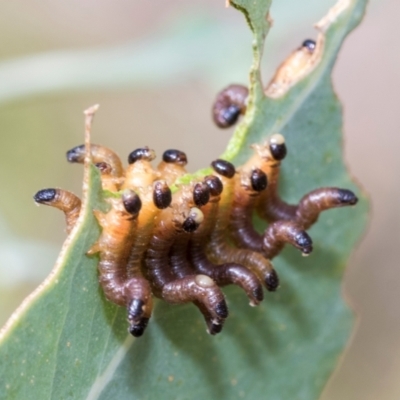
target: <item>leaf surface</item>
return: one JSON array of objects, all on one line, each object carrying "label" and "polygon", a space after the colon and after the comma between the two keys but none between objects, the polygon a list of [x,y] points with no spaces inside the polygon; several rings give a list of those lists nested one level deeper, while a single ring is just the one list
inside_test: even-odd
[{"label": "leaf surface", "polygon": [[141,399],[266,398],[270,400],[287,399],[317,399],[351,332],[353,317],[342,300],[340,283],[348,256],[362,233],[367,217],[367,203],[347,173],[341,156],[341,107],[332,89],[330,73],[342,41],[361,19],[366,6],[366,0],[349,0],[337,2],[342,9],[325,30],[325,46],[322,58],[314,70],[277,100],[264,96],[259,68],[264,40],[269,28],[266,17],[271,3],[267,0],[236,0],[231,4],[244,12],[253,32],[254,61],[250,76],[252,94],[247,114],[237,129],[224,155],[239,165],[249,154],[249,145],[263,140],[269,133],[280,132],[286,136],[289,153],[284,163],[281,190],[286,201],[296,201],[306,192],[317,187],[332,185],[356,190],[361,200],[356,208],[328,211],[311,231],[315,246],[314,254],[303,259],[296,250],[286,249],[274,262],[281,276],[281,287],[277,293],[267,293],[263,304],[256,308],[249,308],[246,297],[236,288],[228,288],[226,292],[231,313],[222,333],[216,337],[207,336],[201,316],[193,306],[172,306],[158,301],[153,318],[143,338],[134,339],[126,333],[125,311],[106,301],[97,283],[96,259],[84,255],[99,235],[99,229],[92,214],[92,209],[103,208],[99,178],[94,167],[86,171],[86,202],[78,225],[67,240],[52,274],[12,317],[0,335],[0,398],[69,399]]}]

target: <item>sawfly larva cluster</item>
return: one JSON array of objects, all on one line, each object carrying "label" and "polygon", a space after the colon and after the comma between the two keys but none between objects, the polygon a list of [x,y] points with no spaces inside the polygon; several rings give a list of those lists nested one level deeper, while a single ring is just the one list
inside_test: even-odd
[{"label": "sawfly larva cluster", "polygon": [[[236,285],[243,291],[251,306],[257,306],[264,298],[264,288],[271,293],[279,288],[279,277],[270,260],[278,255],[287,243],[306,255],[313,251],[312,240],[306,231],[317,221],[321,212],[329,209],[357,204],[357,197],[350,190],[331,187],[319,188],[303,196],[297,204],[288,204],[279,196],[278,189],[280,167],[287,154],[285,139],[281,134],[275,133],[262,143],[252,145],[253,154],[242,166],[235,166],[227,160],[219,159],[212,161],[207,173],[183,180],[186,173],[187,156],[183,151],[175,149],[166,150],[157,166],[152,166],[156,153],[148,147],[135,149],[128,156],[128,165],[125,169],[118,155],[104,146],[87,143],[67,151],[67,160],[72,163],[87,163],[89,159],[98,168],[106,201],[110,204],[108,212],[92,210],[101,228],[100,238],[86,251],[88,256],[99,254],[98,270],[99,282],[107,299],[120,306],[126,307],[130,333],[137,338],[143,334],[152,314],[154,296],[172,304],[194,303],[203,316],[210,334],[219,334],[228,315],[228,307],[221,286]],[[246,110],[248,89],[239,85],[231,85],[219,94],[213,107],[213,118],[217,125],[224,128],[233,125]],[[295,75],[311,67],[317,44],[307,39],[279,68],[270,84],[270,88],[297,79]],[[68,191],[50,188],[39,191],[34,197],[35,202],[52,206],[65,212],[67,232],[71,231],[78,218],[81,206],[80,199]],[[252,220],[255,212],[268,223],[263,232],[256,230]],[[85,125],[90,128],[91,118]]]},{"label": "sawfly larva cluster", "polygon": [[[142,335],[152,314],[154,296],[173,304],[193,303],[203,315],[210,335],[220,332],[228,315],[228,308],[221,287],[234,284],[242,289],[252,306],[258,305],[264,298],[263,287],[272,292],[278,289],[280,278],[270,262],[288,243],[308,255],[312,250],[312,241],[306,230],[315,222],[322,211],[332,208],[356,204],[357,197],[349,190],[329,187],[315,190],[307,194],[296,205],[287,204],[279,196],[277,189],[280,165],[287,153],[284,137],[275,133],[265,143],[253,146],[254,154],[245,164],[237,168],[227,160],[217,159],[211,163],[212,173],[187,184],[177,182],[174,194],[169,187],[185,174],[186,155],[180,150],[167,150],[158,166],[154,168],[151,163],[155,157],[154,151],[146,147],[134,150],[128,157],[129,166],[124,171],[117,155],[111,150],[99,145],[91,145],[92,158],[101,175],[103,189],[115,193],[107,199],[110,206],[108,213],[92,210],[102,230],[99,240],[88,250],[87,255],[99,254],[99,281],[108,300],[127,309],[130,334],[137,337]],[[40,191],[34,196],[35,202],[56,207],[65,213],[68,233],[78,218],[81,202],[75,195],[64,190],[51,188]],[[82,163],[84,158],[84,146],[78,146],[67,153],[67,161]],[[253,228],[252,217],[255,211],[269,223],[263,233]]]}]

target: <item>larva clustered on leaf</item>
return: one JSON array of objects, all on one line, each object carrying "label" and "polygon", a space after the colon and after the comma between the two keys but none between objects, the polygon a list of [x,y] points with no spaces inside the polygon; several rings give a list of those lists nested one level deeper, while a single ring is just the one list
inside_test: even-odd
[{"label": "larva clustered on leaf", "polygon": [[[287,154],[285,138],[276,132],[262,143],[253,145],[253,155],[241,166],[236,167],[227,160],[217,159],[210,163],[212,173],[185,183],[178,179],[186,174],[187,155],[178,149],[166,150],[156,168],[151,163],[156,157],[155,151],[147,147],[135,149],[128,155],[128,165],[125,169],[118,155],[102,145],[77,146],[67,152],[67,161],[74,163],[83,163],[86,157],[85,148],[90,153],[92,161],[100,173],[103,190],[114,193],[106,198],[110,206],[108,213],[92,210],[102,230],[99,238],[87,251],[87,255],[99,254],[98,272],[100,284],[108,301],[127,308],[128,331],[137,338],[143,334],[151,317],[154,296],[172,304],[193,303],[203,315],[209,334],[218,334],[228,316],[228,308],[221,287],[234,284],[243,291],[252,306],[257,306],[264,298],[263,287],[272,293],[278,289],[279,279],[271,261],[288,243],[307,255],[312,252],[312,240],[306,231],[317,221],[321,212],[333,208],[357,204],[357,198],[350,190],[331,187],[317,189],[303,196],[297,204],[287,204],[278,194],[280,166]],[[219,94],[213,107],[213,117],[218,126],[227,127],[235,123],[240,115],[246,112],[247,87],[232,85]],[[69,233],[78,219],[81,204],[80,199],[70,192],[52,188],[39,191],[34,197],[35,202],[58,208],[65,213]],[[307,40],[279,68],[270,85],[277,83],[280,79],[286,79],[307,66],[316,46],[315,41]],[[252,221],[254,211],[268,223],[263,233],[256,231]],[[173,195],[170,188],[176,186]]]}]

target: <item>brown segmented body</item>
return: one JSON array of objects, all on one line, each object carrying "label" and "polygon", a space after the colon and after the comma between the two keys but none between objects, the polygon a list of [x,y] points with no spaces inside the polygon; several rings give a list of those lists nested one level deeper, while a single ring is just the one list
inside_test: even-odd
[{"label": "brown segmented body", "polygon": [[[205,250],[205,246],[214,228],[215,220],[215,215],[212,211],[216,209],[215,205],[220,201],[220,195],[211,196],[210,202],[201,208],[204,215],[204,221],[198,229],[191,235],[190,242],[187,252],[190,261],[194,267],[197,273],[208,275],[220,286],[235,284],[241,287],[245,292],[250,300],[250,305],[258,305],[263,299],[263,293],[261,285],[256,275],[252,272],[242,265],[233,263],[228,263],[217,265],[211,262],[206,255]],[[181,250],[186,252],[186,249]]]},{"label": "brown segmented body", "polygon": [[154,181],[160,178],[160,174],[153,169],[151,162],[155,156],[154,151],[150,150],[149,156],[138,160],[128,165],[125,172],[125,180],[121,187],[122,189],[127,188],[145,188],[152,185]]},{"label": "brown segmented body", "polygon": [[130,252],[129,244],[132,243],[136,232],[137,222],[137,216],[133,218],[125,209],[122,203],[121,199],[110,199],[111,208],[107,214],[94,209],[94,214],[102,229],[101,235],[97,241],[88,252],[89,255],[97,253],[100,253],[100,261],[98,266],[99,272],[99,281],[102,286],[107,299],[121,306],[126,306],[126,298],[124,289],[127,277],[126,270],[126,266]]},{"label": "brown segmented body", "polygon": [[262,162],[260,165],[261,169],[268,175],[269,184],[267,190],[262,193],[258,201],[257,210],[260,216],[269,222],[286,221],[294,223],[299,229],[304,230],[312,226],[318,219],[320,212],[333,208],[355,205],[359,199],[350,190],[331,187],[321,188],[312,191],[302,197],[298,204],[292,205],[287,203],[280,198],[278,191],[278,185],[281,161],[274,158],[270,150],[266,149],[259,158]]},{"label": "brown segmented body", "polygon": [[269,260],[265,259],[261,254],[245,249],[240,249],[234,248],[227,243],[227,236],[229,223],[229,219],[234,188],[235,180],[214,172],[218,176],[223,184],[223,191],[219,203],[214,203],[210,211],[210,219],[215,220],[214,228],[206,247],[207,254],[210,260],[216,264],[233,263],[243,265],[253,272],[264,283],[268,290],[276,290],[279,284],[279,279]]},{"label": "brown segmented body", "polygon": [[[110,165],[111,168],[110,175],[116,178],[122,177],[124,170],[121,161],[119,157],[115,152],[108,148],[104,146],[94,144],[90,144],[90,148],[92,160],[93,164],[104,162]],[[67,152],[67,160],[72,163],[84,163],[85,153],[85,145],[80,145],[72,149]]]},{"label": "brown segmented body", "polygon": [[164,210],[160,213],[145,257],[146,275],[153,286],[153,290],[156,295],[170,303],[177,304],[182,303],[193,302],[201,311],[206,321],[210,334],[218,333],[222,326],[224,320],[227,316],[227,309],[224,297],[222,293],[214,281],[209,278],[194,274],[178,277],[180,270],[174,271],[169,256],[170,250],[178,235],[183,234],[183,227],[188,216],[189,211],[187,207],[186,193],[177,192],[174,196],[172,206]]},{"label": "brown segmented body", "polygon": [[253,211],[258,200],[261,195],[269,190],[268,186],[257,190],[253,187],[251,178],[254,171],[262,171],[266,176],[267,174],[262,168],[269,156],[269,143],[263,146],[254,146],[255,152],[253,156],[239,169],[239,173],[236,177],[235,187],[230,218],[230,225],[233,239],[238,247],[248,249],[263,254],[267,260],[277,256],[287,242],[302,251],[303,253],[308,254],[312,251],[312,243],[311,239],[301,226],[292,221],[282,221],[269,225],[262,236],[254,229],[252,221]]},{"label": "brown segmented body", "polygon": [[48,205],[56,208],[64,212],[65,216],[66,224],[66,230],[68,235],[72,229],[75,225],[80,213],[81,207],[81,201],[76,195],[71,192],[61,189],[55,189],[51,188],[42,190],[36,193],[34,197],[35,202]]}]

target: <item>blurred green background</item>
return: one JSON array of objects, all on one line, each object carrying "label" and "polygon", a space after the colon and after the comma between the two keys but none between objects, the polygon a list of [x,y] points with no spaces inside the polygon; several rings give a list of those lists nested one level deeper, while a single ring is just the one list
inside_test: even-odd
[{"label": "blurred green background", "polygon": [[[160,154],[167,148],[180,148],[188,153],[191,172],[206,165],[223,151],[231,132],[218,130],[211,122],[210,107],[217,91],[232,82],[246,83],[251,57],[251,36],[241,14],[231,8],[225,9],[223,0],[154,0],[150,2],[135,0],[71,0],[67,2],[15,0],[1,1],[0,26],[0,211],[0,325],[4,322],[27,294],[41,282],[51,269],[65,236],[63,216],[55,210],[34,205],[32,196],[37,190],[47,187],[61,187],[81,193],[82,166],[66,164],[65,152],[83,141],[83,110],[91,104],[100,103],[101,107],[95,119],[93,141],[114,148],[125,161],[129,152],[138,146],[149,145]],[[359,317],[358,327],[340,366],[323,394],[323,400],[398,400],[400,396],[400,311],[398,305],[400,278],[400,191],[398,183],[400,160],[398,156],[400,121],[397,92],[400,88],[400,54],[398,50],[400,2],[393,0],[372,0],[363,24],[347,39],[334,72],[335,88],[344,105],[345,156],[351,172],[372,198],[372,217],[369,231],[351,259],[344,285],[344,294]],[[279,63],[306,38],[317,35],[312,26],[335,1],[331,0],[276,0],[271,11],[274,22],[265,50],[263,72],[266,83]]]}]

